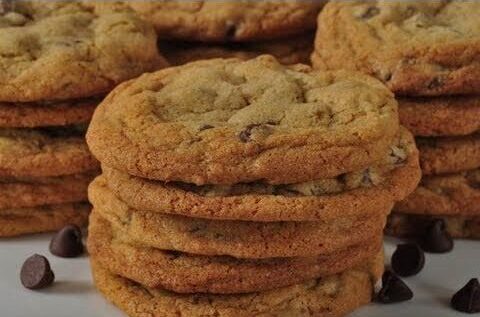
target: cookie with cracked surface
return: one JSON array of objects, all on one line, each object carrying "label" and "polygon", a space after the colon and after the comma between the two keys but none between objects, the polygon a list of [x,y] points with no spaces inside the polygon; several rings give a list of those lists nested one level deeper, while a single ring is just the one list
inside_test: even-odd
[{"label": "cookie with cracked surface", "polygon": [[416,138],[418,148],[420,153],[420,164],[424,175],[434,175],[450,173],[455,173],[480,168],[480,134],[475,134],[471,135],[455,137]]},{"label": "cookie with cracked surface", "polygon": [[87,201],[87,189],[89,184],[98,173],[97,170],[85,173],[53,177],[33,178],[0,178],[0,209],[13,208],[22,208],[46,205]]},{"label": "cookie with cracked surface", "polygon": [[401,98],[397,99],[399,103],[399,110],[400,122],[416,136],[460,136],[472,134],[480,131],[480,96],[443,96],[432,98]]},{"label": "cookie with cracked surface", "polygon": [[418,160],[418,154],[413,138],[409,132],[403,129],[401,135],[384,159],[378,168],[373,167],[357,172],[347,173],[336,178],[322,179],[301,183],[286,185],[269,185],[262,183],[255,183],[219,186],[215,185],[195,186],[190,184],[170,183],[148,180],[132,176],[114,169],[103,166],[104,174],[110,189],[118,197],[137,210],[183,215],[198,218],[241,220],[254,221],[337,221],[340,215],[344,217],[356,216],[388,209],[392,202],[402,200],[414,190],[420,180],[420,172]]},{"label": "cookie with cracked surface", "polygon": [[151,289],[115,274],[111,273],[94,260],[91,261],[94,281],[96,286],[104,296],[127,313],[130,317],[138,317],[147,315],[173,317],[179,314],[193,317],[208,316],[239,317],[296,316],[300,317],[328,315],[332,317],[343,316],[357,308],[370,302],[376,280],[380,278],[383,271],[383,257],[379,256],[363,266],[356,268],[328,277],[269,291],[232,295],[192,294],[179,294],[160,289]]},{"label": "cookie with cracked surface", "polygon": [[173,1],[129,1],[130,6],[144,18],[154,25],[160,37],[173,39],[192,40],[208,42],[219,42],[242,41],[265,40],[303,33],[310,30],[314,30],[316,26],[316,17],[326,1],[298,1],[294,0],[270,1],[186,1],[177,0]]},{"label": "cookie with cracked surface", "polygon": [[269,183],[289,183],[336,176],[349,171],[360,170],[381,159],[387,153],[399,129],[397,104],[390,91],[375,79],[357,73],[343,72],[318,72],[305,65],[283,66],[271,56],[266,55],[247,61],[232,59],[218,59],[196,62],[144,75],[135,80],[119,85],[100,105],[95,112],[87,134],[87,141],[94,155],[104,164],[140,177],[170,181],[180,181],[198,184],[227,184],[262,180]]},{"label": "cookie with cracked surface", "polygon": [[117,230],[112,227],[108,221],[103,218],[94,210],[90,218],[88,245],[89,253],[94,260],[109,270],[152,288],[163,288],[180,293],[190,293],[201,292],[225,294],[240,293],[272,289],[298,283],[322,276],[326,276],[338,273],[362,263],[378,253],[381,248],[382,232],[377,233],[375,237],[344,249],[340,249],[327,254],[304,257],[254,259],[242,259],[226,256],[206,256],[184,253],[177,251],[167,251],[144,244],[119,239]]},{"label": "cookie with cracked surface", "polygon": [[441,219],[444,221],[446,230],[453,238],[457,238],[480,239],[480,216],[461,215],[445,216],[435,216],[407,214],[393,212],[389,217],[385,231],[385,233],[389,235],[402,237],[422,235],[430,223],[435,219]]},{"label": "cookie with cracked surface", "polygon": [[431,215],[453,215],[472,216],[476,215],[480,216],[480,169],[476,169],[456,174],[449,174],[437,176],[425,176],[416,190],[404,200],[395,205],[395,210],[400,213]]},{"label": "cookie with cracked surface", "polygon": [[0,64],[2,68],[0,75],[0,100],[6,102],[22,102],[79,98],[101,94],[109,91],[119,83],[149,71],[153,71],[167,64],[159,54],[156,45],[156,35],[152,26],[145,22],[126,6],[78,2],[55,1],[47,2],[25,1],[20,0],[4,5],[0,15]]},{"label": "cookie with cracked surface", "polygon": [[0,209],[0,237],[11,237],[20,235],[38,233],[56,231],[68,224],[74,224],[82,227],[87,224],[91,206],[87,203],[66,203],[68,204],[47,205],[28,208],[18,208]]},{"label": "cookie with cracked surface", "polygon": [[77,124],[85,124],[89,122],[97,105],[101,102],[101,98],[88,98],[61,102],[42,102],[18,103],[0,102],[0,127],[5,128],[30,128],[52,126],[61,126]]},{"label": "cookie with cracked surface", "polygon": [[300,63],[309,65],[311,52],[313,51],[313,34],[301,35],[291,38],[249,43],[233,43],[221,45],[215,45],[202,43],[180,42],[161,42],[160,46],[160,50],[171,65],[180,65],[199,60],[218,58],[239,58],[245,60],[253,58],[263,54],[269,54],[275,56],[280,63],[287,65]]},{"label": "cookie with cracked surface", "polygon": [[384,82],[397,95],[433,96],[455,94],[477,94],[480,90],[480,22],[472,12],[479,12],[480,3],[474,0],[432,1],[381,1],[333,1],[327,4],[318,18],[318,26],[312,62],[314,66],[323,69],[343,69],[358,70],[377,77]]},{"label": "cookie with cracked surface", "polygon": [[80,126],[68,126],[64,127],[48,127],[32,129],[14,129],[6,128],[0,129],[0,177],[48,177],[81,173],[98,169],[99,165],[95,158],[90,153],[84,138],[84,127]]},{"label": "cookie with cracked surface", "polygon": [[227,255],[239,258],[262,258],[308,256],[330,253],[380,236],[386,221],[386,215],[390,212],[392,205],[383,210],[379,209],[375,212],[363,214],[359,210],[357,215],[325,222],[263,222],[212,220],[141,211],[130,208],[127,204],[116,197],[106,186],[103,178],[99,177],[91,185],[89,189],[89,198],[97,213],[109,221],[117,232],[117,238],[121,241],[145,244],[159,249],[180,251],[189,253],[205,255]]}]

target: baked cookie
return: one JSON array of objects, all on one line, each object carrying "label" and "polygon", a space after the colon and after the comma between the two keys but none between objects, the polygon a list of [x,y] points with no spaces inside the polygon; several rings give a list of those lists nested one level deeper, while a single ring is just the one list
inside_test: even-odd
[{"label": "baked cookie", "polygon": [[447,216],[431,216],[407,214],[393,212],[389,217],[385,232],[390,235],[402,237],[403,236],[417,236],[422,234],[433,219],[441,219],[445,222],[446,230],[453,238],[459,238],[480,239],[480,216],[461,215]]},{"label": "baked cookie", "polygon": [[74,174],[99,169],[98,163],[89,151],[84,139],[84,127],[78,126],[68,126],[66,127],[49,127],[33,129],[0,129],[0,177],[47,177]]},{"label": "baked cookie", "polygon": [[205,256],[189,254],[176,251],[166,251],[130,241],[122,241],[117,238],[117,233],[106,220],[99,216],[95,210],[90,218],[88,245],[89,253],[92,258],[110,271],[119,274],[151,288],[162,288],[181,293],[207,292],[224,294],[241,293],[265,290],[286,286],[319,277],[338,273],[363,263],[379,252],[382,242],[381,232],[374,238],[353,246],[327,254],[311,257],[254,259],[241,259],[225,256]]},{"label": "baked cookie", "polygon": [[89,122],[97,105],[101,102],[101,98],[87,98],[83,99],[60,102],[43,102],[21,103],[16,103],[0,102],[0,127],[5,128],[30,128],[52,126],[61,126],[77,124],[84,124]]},{"label": "baked cookie", "polygon": [[480,134],[471,135],[458,137],[416,138],[418,148],[420,153],[420,164],[424,175],[435,175],[449,173],[455,173],[480,168]]},{"label": "baked cookie", "polygon": [[0,237],[10,237],[25,234],[39,233],[59,230],[67,224],[75,224],[79,226],[85,226],[88,221],[88,216],[91,208],[88,203],[67,203],[69,204],[47,205],[28,208],[8,209],[0,209]]},{"label": "baked cookie", "polygon": [[104,164],[140,177],[170,181],[180,181],[198,184],[227,184],[262,180],[268,183],[289,183],[336,176],[343,173],[364,168],[383,157],[388,151],[399,129],[396,103],[391,92],[375,79],[357,73],[343,72],[318,72],[305,65],[283,66],[271,56],[266,55],[247,61],[235,59],[218,59],[196,62],[145,75],[135,80],[119,85],[101,104],[95,112],[87,134],[87,141],[94,155]]},{"label": "baked cookie", "polygon": [[173,317],[179,315],[192,317],[215,316],[229,317],[274,316],[289,316],[304,317],[325,315],[326,311],[330,317],[343,316],[355,309],[370,302],[376,280],[380,278],[383,271],[383,258],[379,257],[361,267],[353,269],[328,277],[269,291],[234,295],[186,294],[179,294],[160,289],[153,289],[144,287],[137,283],[109,272],[94,260],[91,260],[93,276],[96,287],[111,301],[132,317],[157,316]]},{"label": "baked cookie", "polygon": [[460,136],[472,134],[480,131],[480,96],[441,96],[443,97],[425,98],[398,98],[400,122],[416,136]]},{"label": "baked cookie", "polygon": [[23,102],[79,98],[106,93],[121,82],[139,75],[165,66],[166,62],[158,55],[155,30],[126,6],[89,3],[76,1],[44,1],[2,1],[0,16],[0,63],[2,71],[0,73],[0,101],[9,102]]},{"label": "baked cookie", "polygon": [[97,213],[109,221],[117,232],[116,236],[118,240],[143,244],[166,250],[173,250],[202,255],[227,255],[239,258],[262,258],[308,256],[329,253],[372,239],[381,235],[386,221],[386,215],[390,212],[392,205],[383,210],[379,210],[373,213],[365,214],[360,211],[356,215],[326,222],[262,222],[211,220],[148,212],[131,209],[127,204],[115,197],[106,186],[103,178],[99,177],[91,185],[89,189],[89,198]]},{"label": "baked cookie", "polygon": [[33,207],[37,206],[85,201],[87,200],[87,191],[88,185],[98,173],[95,171],[85,173],[53,177],[33,178],[0,178],[0,209]]},{"label": "baked cookie", "polygon": [[314,35],[311,33],[297,36],[291,38],[249,43],[232,43],[221,45],[215,45],[202,43],[182,42],[160,42],[160,50],[171,65],[180,65],[199,60],[217,58],[237,58],[245,60],[253,58],[263,54],[269,54],[275,56],[280,63],[287,65],[300,63],[305,64],[310,64],[310,56],[313,50]]},{"label": "baked cookie", "polygon": [[475,13],[480,12],[480,2],[474,0],[404,1],[400,0],[386,1],[330,1],[318,17],[318,28],[312,62],[315,67],[323,69],[341,69],[358,70],[376,77],[381,80],[397,95],[412,95],[433,96],[455,94],[477,94],[480,90],[480,20]]},{"label": "baked cookie", "polygon": [[434,215],[452,215],[475,216],[480,216],[480,169],[476,169],[456,174],[449,174],[438,176],[424,176],[419,186],[409,197],[395,205],[395,210],[400,213]]},{"label": "baked cookie", "polygon": [[154,25],[160,37],[164,38],[216,42],[243,41],[262,40],[283,37],[290,35],[303,33],[316,28],[316,17],[326,1],[303,1],[293,0],[271,1],[194,1],[170,0],[168,1],[128,1],[131,7],[136,10],[139,14]]},{"label": "baked cookie", "polygon": [[339,217],[348,217],[375,213],[381,210],[387,210],[394,201],[402,200],[414,190],[420,180],[420,171],[418,161],[418,153],[411,134],[403,129],[400,137],[384,159],[383,166],[369,168],[358,172],[347,173],[331,179],[319,179],[309,182],[286,185],[269,185],[259,182],[255,183],[219,186],[215,185],[196,186],[191,184],[177,183],[168,183],[143,179],[103,166],[104,175],[107,181],[109,189],[133,208],[139,210],[183,215],[198,218],[241,220],[252,221],[320,221],[327,222],[338,221]]}]

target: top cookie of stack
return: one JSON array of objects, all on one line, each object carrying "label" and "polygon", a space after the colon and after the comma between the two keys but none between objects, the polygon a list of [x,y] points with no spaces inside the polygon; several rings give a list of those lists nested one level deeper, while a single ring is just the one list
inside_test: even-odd
[{"label": "top cookie of stack", "polygon": [[424,2],[410,1],[349,1],[329,3],[318,19],[319,26],[312,60],[315,67],[323,69],[338,69],[343,68],[359,70],[377,77],[384,82],[398,97],[401,122],[416,135],[424,177],[420,186],[413,195],[396,207],[397,214],[391,218],[390,231],[398,234],[415,233],[421,232],[433,217],[443,218],[452,235],[460,237],[480,237],[480,193],[478,189],[480,181],[480,63],[480,1],[428,1]]},{"label": "top cookie of stack", "polygon": [[85,127],[100,99],[118,83],[159,67],[165,64],[157,52],[155,31],[129,9],[119,6],[84,4],[76,2],[0,1],[0,122],[0,176],[1,180],[0,211],[0,236],[4,236],[58,229],[67,222],[81,224],[85,223],[89,208],[86,199],[86,187],[100,166],[89,152],[84,140]]},{"label": "top cookie of stack", "polygon": [[[196,62],[146,75],[118,86],[96,110],[87,134],[87,141],[93,153],[102,163],[103,174],[89,187],[89,197],[94,207],[90,222],[88,243],[97,287],[132,316],[170,311],[172,300],[183,315],[228,316],[283,315],[294,316],[315,315],[327,310],[334,316],[341,315],[370,300],[373,284],[381,272],[383,261],[379,258],[384,224],[394,202],[404,198],[417,185],[420,175],[417,152],[411,135],[398,125],[397,102],[386,87],[372,77],[350,72],[318,72],[305,65],[284,66],[271,56],[262,56],[251,60],[219,59]],[[143,296],[145,287],[152,296]],[[351,274],[357,278],[344,279]]]},{"label": "top cookie of stack", "polygon": [[316,24],[316,17],[326,1],[303,1],[293,0],[271,1],[189,1],[175,0],[173,1],[127,1],[127,3],[148,21],[152,22],[156,28],[160,38],[167,40],[160,42],[161,49],[171,64],[178,65],[197,60],[222,57],[235,57],[245,59],[251,58],[263,54],[271,54],[277,57],[283,64],[309,63],[309,56],[313,48],[313,34]]}]

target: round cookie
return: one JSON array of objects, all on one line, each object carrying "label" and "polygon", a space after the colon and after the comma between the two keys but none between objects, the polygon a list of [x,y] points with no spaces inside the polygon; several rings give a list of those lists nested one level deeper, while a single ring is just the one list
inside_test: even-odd
[{"label": "round cookie", "polygon": [[401,137],[391,149],[384,162],[384,168],[392,171],[383,175],[375,172],[376,168],[372,167],[364,171],[342,175],[336,178],[319,180],[298,184],[270,186],[260,183],[226,186],[194,186],[190,184],[168,183],[143,179],[103,166],[104,175],[111,191],[133,208],[139,210],[182,215],[198,218],[256,221],[337,221],[339,217],[348,217],[375,213],[389,208],[392,203],[403,199],[414,190],[420,179],[420,172],[417,152],[412,135],[403,130]]},{"label": "round cookie", "polygon": [[480,134],[471,135],[458,137],[416,138],[418,148],[420,153],[420,165],[424,175],[434,175],[450,173],[455,173],[480,168]]},{"label": "round cookie", "polygon": [[69,126],[67,127],[51,127],[32,129],[0,129],[0,177],[47,177],[74,174],[99,169],[98,163],[91,154],[84,139],[84,127]]},{"label": "round cookie", "polygon": [[33,178],[10,179],[6,178],[0,179],[0,209],[13,208],[22,208],[46,205],[67,203],[85,201],[87,200],[87,191],[88,185],[99,172],[96,171],[85,173],[54,177]]},{"label": "round cookie", "polygon": [[136,176],[167,181],[180,181],[198,184],[228,184],[261,180],[270,183],[289,183],[336,176],[349,171],[359,170],[382,158],[387,152],[399,129],[396,103],[391,92],[375,79],[356,73],[342,72],[316,72],[306,65],[282,66],[271,56],[262,56],[248,61],[233,59],[218,59],[196,62],[141,76],[137,79],[120,85],[106,98],[96,110],[87,134],[87,141],[94,155],[105,165],[119,169]]},{"label": "round cookie", "polygon": [[457,96],[453,97],[445,96],[432,98],[401,98],[397,99],[399,103],[399,110],[400,122],[416,136],[460,136],[472,134],[480,131],[480,96]]},{"label": "round cookie", "polygon": [[389,217],[385,232],[390,235],[402,237],[407,236],[421,236],[433,219],[441,219],[445,222],[446,230],[453,238],[459,238],[480,239],[480,216],[461,215],[447,216],[431,216],[407,214],[393,212]]},{"label": "round cookie", "polygon": [[280,63],[287,65],[300,63],[305,64],[310,64],[310,56],[313,49],[313,34],[309,33],[291,38],[249,43],[232,43],[224,45],[216,45],[200,43],[182,42],[160,42],[160,50],[171,65],[180,65],[199,60],[217,58],[237,58],[245,60],[253,58],[263,54],[269,54],[275,56]]},{"label": "round cookie", "polygon": [[88,216],[91,209],[89,203],[67,203],[69,204],[47,205],[29,208],[7,209],[0,209],[0,237],[10,237],[27,234],[55,231],[60,229],[69,224],[75,224],[79,226],[85,226],[88,221]]},{"label": "round cookie", "polygon": [[227,294],[267,290],[285,286],[324,276],[335,274],[351,268],[366,261],[380,251],[382,233],[371,239],[363,241],[359,244],[327,254],[311,257],[254,259],[241,259],[225,256],[206,256],[196,255],[174,251],[165,251],[142,244],[119,240],[115,231],[106,220],[99,216],[95,210],[90,218],[88,245],[89,252],[92,258],[110,271],[127,277],[151,288],[163,288],[180,293],[190,293],[201,292]]},{"label": "round cookie", "polygon": [[101,102],[101,98],[89,98],[62,102],[43,102],[21,103],[14,103],[0,102],[0,127],[5,128],[30,128],[50,126],[62,126],[76,124],[84,124],[89,122],[97,105]]},{"label": "round cookie", "polygon": [[312,56],[312,62],[315,67],[323,69],[339,69],[358,70],[377,77],[384,82],[396,95],[421,96],[434,96],[454,94],[477,94],[480,90],[480,21],[473,12],[480,12],[480,2],[472,0],[436,1],[332,1],[327,4],[319,16],[315,50]]},{"label": "round cookie", "polygon": [[476,169],[456,174],[449,174],[438,176],[424,176],[418,188],[408,197],[395,205],[395,210],[400,213],[416,214],[423,215],[451,215],[474,216],[480,216],[480,169]]},{"label": "round cookie", "polygon": [[359,210],[358,215],[344,217],[326,222],[260,222],[216,220],[211,220],[148,212],[131,209],[127,204],[115,197],[105,184],[104,180],[100,177],[93,182],[89,189],[89,198],[97,213],[109,221],[117,232],[116,238],[121,241],[144,244],[160,249],[173,250],[202,255],[227,255],[239,258],[262,258],[308,256],[330,253],[380,236],[386,221],[386,216],[391,210],[391,205],[386,209],[363,215]]},{"label": "round cookie", "polygon": [[289,0],[275,1],[238,1],[234,2],[224,1],[186,1],[176,0],[174,1],[128,1],[129,5],[138,12],[141,16],[154,25],[160,37],[164,38],[215,42],[243,41],[262,40],[283,37],[315,29],[316,25],[316,17],[326,1],[293,1]]},{"label": "round cookie", "polygon": [[9,102],[23,102],[80,98],[97,95],[108,92],[119,83],[143,73],[164,67],[166,63],[157,51],[155,30],[126,6],[82,2],[60,1],[39,2],[31,1],[2,2],[2,10],[0,14],[0,64],[2,68],[0,75],[0,101]]},{"label": "round cookie", "polygon": [[235,295],[220,295],[198,294],[185,295],[173,293],[160,289],[151,289],[109,272],[94,260],[91,261],[94,281],[97,288],[111,301],[132,317],[154,316],[159,315],[169,317],[181,315],[190,317],[213,316],[231,317],[272,316],[290,316],[303,317],[324,315],[326,311],[330,317],[343,316],[357,308],[370,302],[374,289],[374,284],[380,277],[383,271],[383,258],[379,257],[363,267],[346,271],[339,274],[275,290]]}]

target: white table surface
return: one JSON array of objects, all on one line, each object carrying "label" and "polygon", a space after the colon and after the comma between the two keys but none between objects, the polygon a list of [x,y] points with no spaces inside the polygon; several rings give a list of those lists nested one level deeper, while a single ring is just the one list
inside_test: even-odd
[{"label": "white table surface", "polygon": [[[0,240],[0,317],[120,317],[125,315],[101,297],[94,289],[89,271],[88,260],[86,256],[74,259],[64,259],[53,256],[48,251],[48,245],[51,235],[36,235],[27,237]],[[355,312],[352,316],[359,317],[404,317],[409,316],[430,317],[468,316],[452,310],[449,306],[450,297],[472,277],[480,277],[480,242],[464,241],[457,241],[454,250],[450,253],[439,255],[426,254],[426,266],[417,276],[404,279],[414,292],[414,299],[404,303],[389,305],[372,304]],[[49,260],[56,277],[54,285],[41,291],[31,291],[22,287],[19,280],[19,271],[24,259],[35,253],[45,255]],[[397,241],[392,239],[387,239],[386,244],[387,259],[389,258]]]}]

